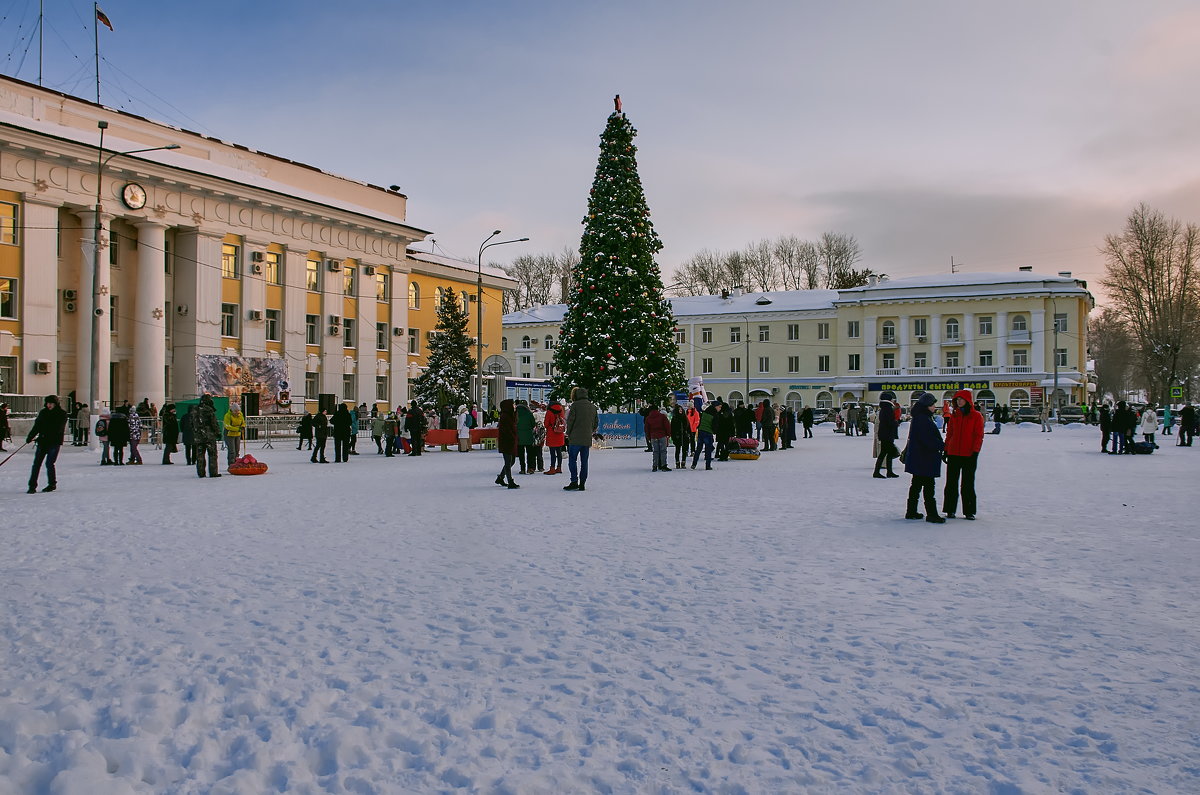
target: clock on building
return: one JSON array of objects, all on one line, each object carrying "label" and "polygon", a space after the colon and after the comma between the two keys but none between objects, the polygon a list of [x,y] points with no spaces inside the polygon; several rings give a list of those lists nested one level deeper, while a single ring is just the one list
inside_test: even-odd
[{"label": "clock on building", "polygon": [[147,199],[147,194],[144,188],[140,185],[136,183],[127,183],[122,190],[122,199],[125,205],[131,209],[137,210],[145,206]]}]

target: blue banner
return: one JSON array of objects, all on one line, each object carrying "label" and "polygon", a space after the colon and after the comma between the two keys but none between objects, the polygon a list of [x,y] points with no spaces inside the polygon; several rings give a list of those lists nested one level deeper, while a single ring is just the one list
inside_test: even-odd
[{"label": "blue banner", "polygon": [[644,445],[644,418],[638,413],[601,413],[598,417],[598,433],[603,436],[606,444],[612,447],[636,447]]}]

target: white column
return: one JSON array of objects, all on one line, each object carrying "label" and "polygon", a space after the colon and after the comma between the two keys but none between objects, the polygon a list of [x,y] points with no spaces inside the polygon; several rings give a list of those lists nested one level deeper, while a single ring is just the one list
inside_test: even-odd
[{"label": "white column", "polygon": [[357,363],[356,393],[357,397],[356,404],[368,403],[368,408],[374,404],[375,388],[375,380],[377,373],[376,325],[378,314],[378,303],[375,297],[377,280],[375,275],[368,276],[366,272],[368,265],[359,261],[356,283],[356,293],[358,314],[356,348],[355,352]]},{"label": "white column", "polygon": [[[23,376],[23,392],[44,395],[55,393],[68,385],[61,382],[57,363],[61,358],[58,349],[58,312],[57,205],[49,205],[25,197],[22,275],[23,286],[20,291]],[[51,362],[47,373],[39,373],[36,364],[39,360]]]},{"label": "white column", "polygon": [[979,331],[975,314],[971,312],[964,312],[963,321],[960,331],[964,344],[963,363],[967,373],[972,373],[974,368],[978,366],[978,361],[976,355],[976,342]]},{"label": "white column", "polygon": [[996,346],[995,345],[994,363],[1002,368],[999,372],[1007,372],[1010,365],[1007,354],[1008,337],[1009,333],[1008,320],[1008,312],[998,312],[995,318]]},{"label": "white column", "polygon": [[898,365],[902,370],[903,373],[907,373],[909,369],[913,367],[908,339],[911,323],[911,317],[907,315],[901,315],[897,321],[897,341],[899,346]]},{"label": "white column", "polygon": [[138,232],[137,276],[133,310],[134,324],[133,396],[136,401],[146,399],[160,407],[166,403],[165,373],[166,343],[165,265],[164,261],[165,225],[152,221],[135,222]]},{"label": "white column", "polygon": [[338,327],[342,326],[341,321],[344,307],[343,294],[343,272],[331,272],[323,261],[319,275],[319,283],[322,295],[322,311],[319,329],[322,341],[321,350],[321,370],[319,378],[320,392],[334,394],[339,400],[342,396],[342,377],[344,373],[344,364],[345,350],[340,328],[337,336],[329,335],[330,316],[336,317]]},{"label": "white column", "polygon": [[[254,272],[255,264],[252,260],[252,253],[266,251],[267,242],[244,237],[244,265],[241,276],[241,291],[240,320],[242,332],[241,339],[242,343],[241,350],[243,356],[266,358],[266,320],[251,320],[251,312],[258,311],[265,313],[266,302],[265,297],[266,284],[264,274]],[[258,268],[263,269],[260,263]]]},{"label": "white column", "polygon": [[942,358],[941,343],[944,333],[944,329],[942,326],[942,316],[939,314],[934,314],[930,316],[929,338],[931,345],[930,360],[929,365],[934,368],[941,368],[945,365]]},{"label": "white column", "polygon": [[305,327],[307,294],[306,275],[307,250],[296,250],[288,249],[283,257],[284,277],[283,310],[283,354],[288,366],[288,379],[293,397],[292,411],[303,413],[305,407],[302,401],[296,399],[304,393],[305,375],[307,364]]},{"label": "white column", "polygon": [[[390,340],[390,375],[389,384],[391,409],[407,401],[409,395],[408,374],[408,336],[392,336]],[[397,267],[391,269],[391,326],[403,329],[406,335],[408,326],[407,314],[408,310],[408,288],[410,272]]]},{"label": "white column", "polygon": [[862,370],[867,375],[874,375],[878,367],[876,350],[877,336],[877,316],[866,316],[863,322],[863,353]]},{"label": "white column", "polygon": [[1031,349],[1032,355],[1031,368],[1033,374],[1045,377],[1046,373],[1046,355],[1047,345],[1052,344],[1047,338],[1044,309],[1031,311]]},{"label": "white column", "polygon": [[[111,325],[111,276],[108,256],[109,224],[113,216],[101,212],[98,222],[95,210],[86,210],[78,213],[83,231],[81,238],[82,258],[79,322],[80,340],[79,372],[81,381],[87,379],[87,384],[81,389],[80,394],[87,395],[93,410],[110,403]],[[96,311],[100,312],[96,345],[96,357],[92,356],[92,319]],[[91,395],[90,382],[93,372],[97,375],[97,394]]]}]

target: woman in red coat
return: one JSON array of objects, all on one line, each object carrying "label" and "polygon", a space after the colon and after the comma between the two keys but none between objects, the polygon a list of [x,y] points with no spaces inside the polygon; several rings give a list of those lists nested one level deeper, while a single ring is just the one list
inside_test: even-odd
[{"label": "woman in red coat", "polygon": [[566,411],[561,402],[558,398],[553,398],[545,411],[544,424],[546,431],[546,438],[545,442],[550,451],[550,466],[545,475],[562,474],[562,458],[566,443],[565,431],[566,425]]},{"label": "woman in red coat", "polygon": [[972,405],[972,391],[964,389],[955,393],[952,413],[947,417],[944,455],[947,465],[947,475],[943,498],[943,512],[949,518],[954,518],[958,505],[961,478],[961,494],[964,519],[975,520],[976,508],[975,476],[978,458],[984,438],[984,419],[980,411]]},{"label": "woman in red coat", "polygon": [[498,425],[498,433],[497,448],[503,456],[504,466],[495,481],[497,485],[506,486],[511,489],[520,488],[513,479],[511,470],[516,458],[518,450],[517,421],[514,402],[511,398],[501,401]]}]

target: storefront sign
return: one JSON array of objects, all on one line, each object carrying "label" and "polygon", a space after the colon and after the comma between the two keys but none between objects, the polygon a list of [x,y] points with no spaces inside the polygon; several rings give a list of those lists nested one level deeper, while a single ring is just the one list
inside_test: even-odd
[{"label": "storefront sign", "polygon": [[828,389],[832,388],[828,385],[817,385],[801,384],[799,385],[790,385],[786,388],[789,390],[807,390]]},{"label": "storefront sign", "polygon": [[995,381],[991,383],[993,388],[1030,388],[1038,386],[1038,381]]},{"label": "storefront sign", "polygon": [[956,391],[962,389],[980,390],[989,388],[989,381],[972,381],[968,382],[960,381],[946,382],[872,382],[867,385],[869,391],[881,391],[888,390],[896,392],[923,391]]},{"label": "storefront sign", "polygon": [[598,417],[598,428],[597,433],[604,437],[604,442],[611,447],[637,447],[643,445],[644,432],[643,428],[644,418],[638,413],[601,413]]}]

